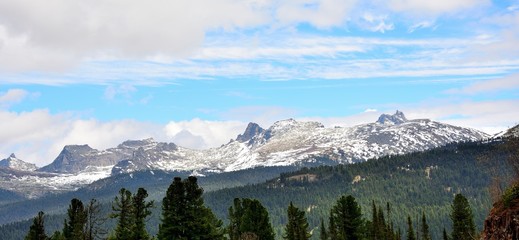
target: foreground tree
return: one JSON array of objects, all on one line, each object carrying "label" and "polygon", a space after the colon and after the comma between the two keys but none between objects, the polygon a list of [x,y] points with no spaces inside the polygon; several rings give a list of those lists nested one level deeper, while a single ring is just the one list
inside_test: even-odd
[{"label": "foreground tree", "polygon": [[431,233],[430,235],[429,227],[427,223],[426,217],[424,212],[422,212],[421,227],[421,239],[424,240],[432,240]]},{"label": "foreground tree", "polygon": [[457,194],[454,199],[452,207],[451,216],[450,215],[453,225],[452,239],[461,240],[468,240],[476,238],[476,233],[475,226],[473,218],[473,214],[467,199],[461,194]]},{"label": "foreground tree", "polygon": [[149,202],[145,200],[148,196],[147,191],[143,188],[139,188],[137,192],[132,199],[133,205],[132,203],[133,209],[133,220],[132,239],[139,240],[146,240],[151,239],[146,229],[146,220],[151,214],[151,209],[154,205],[153,201]]},{"label": "foreground tree", "polygon": [[183,181],[180,177],[175,177],[172,183],[169,187],[163,200],[161,224],[159,226],[158,239],[196,239],[200,240],[219,239],[223,238],[222,222],[216,218],[210,209],[205,206],[202,196],[204,190],[198,186],[196,177],[191,176]]},{"label": "foreground tree", "polygon": [[417,240],[413,227],[413,222],[412,224],[411,218],[409,215],[407,221],[408,225],[407,238],[405,239],[410,240]]},{"label": "foreground tree", "polygon": [[327,230],[324,223],[324,221],[321,217],[320,237],[319,240],[327,240],[329,239]]},{"label": "foreground tree", "polygon": [[115,231],[111,238],[118,240],[123,240],[132,239],[132,232],[134,225],[133,218],[132,213],[133,215],[132,202],[132,195],[130,191],[122,187],[119,192],[119,196],[116,196],[114,201],[112,204],[112,209],[113,213],[109,216],[112,218],[116,218],[117,220]]},{"label": "foreground tree", "polygon": [[63,235],[66,240],[73,240],[84,239],[85,235],[85,227],[87,220],[87,213],[81,200],[74,198],[71,202],[67,211],[67,217],[68,221],[65,220],[63,231]]},{"label": "foreground tree", "polygon": [[105,218],[101,216],[101,206],[99,202],[95,199],[91,199],[86,208],[87,218],[85,228],[85,240],[90,240],[101,239],[108,232],[102,227],[106,220]]},{"label": "foreground tree", "polygon": [[350,196],[343,196],[339,198],[335,206],[333,206],[330,215],[330,223],[329,230],[331,239],[342,240],[356,240],[361,238],[363,232],[362,231],[363,222],[362,215],[360,207],[353,196],[349,195]]},{"label": "foreground tree", "polygon": [[230,222],[227,229],[231,240],[240,240],[246,238],[255,238],[263,240],[273,240],[275,236],[273,230],[267,210],[257,199],[243,199],[235,198],[233,205],[229,209],[229,218]]},{"label": "foreground tree", "polygon": [[288,222],[285,228],[285,234],[282,238],[289,240],[308,240],[311,236],[308,230],[309,225],[305,216],[305,212],[301,210],[294,206],[291,201],[287,211],[288,218]]},{"label": "foreground tree", "polygon": [[41,210],[33,220],[33,224],[30,227],[28,235],[25,238],[25,240],[47,240],[48,238],[45,232],[44,225],[44,214]]}]

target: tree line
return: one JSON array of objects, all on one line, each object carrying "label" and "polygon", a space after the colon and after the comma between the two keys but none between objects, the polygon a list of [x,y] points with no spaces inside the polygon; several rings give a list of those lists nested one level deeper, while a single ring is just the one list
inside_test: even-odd
[{"label": "tree line", "polygon": [[[116,220],[116,227],[109,232],[103,225],[108,218],[100,215],[100,205],[94,198],[86,204],[75,198],[71,200],[61,231],[56,231],[48,237],[44,227],[44,213],[40,211],[34,219],[26,236],[25,240],[94,240],[98,239],[123,240],[179,239],[184,240],[274,240],[276,237],[269,217],[269,213],[259,200],[248,198],[236,198],[228,211],[229,224],[224,227],[222,221],[206,206],[202,197],[203,190],[198,184],[196,177],[192,176],[183,180],[179,177],[175,177],[162,201],[162,209],[158,234],[151,237],[146,228],[146,222],[155,203],[147,200],[148,194],[144,188],[139,188],[135,194],[122,187],[112,203],[112,212],[108,217]],[[310,239],[314,233],[322,240],[359,240],[363,239],[376,240],[380,239],[397,240],[403,239],[412,240],[431,240],[431,235],[424,212],[416,232],[410,216],[407,219],[408,225],[405,236],[399,228],[394,228],[391,206],[388,202],[384,209],[372,202],[372,215],[370,219],[365,218],[360,206],[352,195],[342,195],[335,203],[330,210],[327,221],[321,220],[318,233],[310,228],[304,210],[298,208],[291,201],[286,211],[287,221],[281,238],[289,240],[303,240]],[[476,233],[472,210],[466,198],[461,194],[457,194],[453,201],[450,217],[452,221],[453,230],[450,234],[443,228],[443,238],[447,240],[452,239],[475,239]]]}]

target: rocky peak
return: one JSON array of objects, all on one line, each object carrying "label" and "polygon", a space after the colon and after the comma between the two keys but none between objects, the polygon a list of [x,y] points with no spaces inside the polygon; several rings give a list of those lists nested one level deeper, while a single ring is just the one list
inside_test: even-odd
[{"label": "rocky peak", "polygon": [[502,136],[507,137],[519,137],[519,125],[517,125],[507,130],[505,134]]},{"label": "rocky peak", "polygon": [[138,140],[128,140],[118,145],[118,148],[133,148],[137,149],[137,148],[149,145],[156,144],[156,141],[152,138],[146,138],[148,139]]},{"label": "rocky peak", "polygon": [[395,114],[392,115],[388,114],[383,114],[378,118],[377,123],[384,124],[397,125],[408,121],[403,112],[397,110]]},{"label": "rocky peak", "polygon": [[0,167],[9,168],[17,170],[26,171],[33,171],[37,169],[36,165],[31,163],[28,163],[22,160],[18,159],[14,153],[12,153],[9,157],[0,161]]},{"label": "rocky peak", "polygon": [[63,149],[61,153],[61,154],[66,153],[78,154],[87,153],[92,151],[95,150],[88,145],[86,144],[82,145],[66,145]]},{"label": "rocky peak", "polygon": [[247,142],[249,141],[260,134],[265,132],[265,129],[261,128],[258,124],[251,122],[250,122],[245,130],[243,134],[239,134],[236,139],[238,141],[244,143],[242,142]]}]

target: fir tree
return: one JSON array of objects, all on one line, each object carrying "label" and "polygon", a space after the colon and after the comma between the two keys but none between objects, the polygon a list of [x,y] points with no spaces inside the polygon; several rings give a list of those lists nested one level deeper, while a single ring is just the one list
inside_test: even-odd
[{"label": "fir tree", "polygon": [[113,234],[114,239],[119,240],[126,240],[131,239],[132,235],[132,229],[134,228],[134,224],[132,204],[132,195],[130,191],[123,188],[119,190],[119,196],[116,196],[114,201],[112,204],[112,209],[113,213],[109,216],[112,218],[117,218],[117,222],[114,235]]},{"label": "fir tree", "polygon": [[274,240],[274,233],[267,210],[257,199],[240,199],[236,198],[232,207],[229,208],[230,226],[229,224],[228,230],[231,240],[235,240],[242,239],[244,236],[253,234],[262,240]]},{"label": "fir tree", "polygon": [[362,216],[361,209],[353,196],[349,195],[350,196],[343,196],[338,199],[336,205],[333,206],[330,217],[330,232],[332,232],[332,227],[335,228],[334,231],[336,235],[334,238],[332,235],[332,239],[343,240],[356,240],[361,238],[362,232],[363,221]]},{"label": "fir tree", "polygon": [[25,240],[47,240],[48,238],[45,232],[44,225],[44,214],[41,210],[33,220],[33,224],[30,227],[29,231],[26,237],[25,236]]},{"label": "fir tree", "polygon": [[454,199],[452,207],[451,218],[453,225],[452,239],[461,240],[465,240],[474,239],[476,234],[475,228],[472,211],[469,204],[467,199],[461,194],[457,194]]},{"label": "fir tree", "polygon": [[305,212],[301,210],[294,206],[291,201],[287,211],[288,218],[288,222],[285,228],[285,233],[283,238],[289,240],[305,240],[310,239],[311,235],[308,230],[309,225],[305,216]]},{"label": "fir tree", "polygon": [[413,222],[412,224],[411,218],[412,217],[408,216],[408,221],[407,219],[408,227],[407,236],[407,240],[417,240],[416,237],[413,227]]},{"label": "fir tree", "polygon": [[63,234],[59,231],[56,231],[47,239],[52,240],[66,240]]},{"label": "fir tree", "polygon": [[442,237],[443,235],[443,240],[449,240],[449,237],[445,228],[443,228],[443,233]]},{"label": "fir tree", "polygon": [[133,220],[134,220],[132,232],[132,239],[139,240],[148,240],[150,237],[146,229],[146,221],[147,217],[151,215],[151,210],[150,210],[153,206],[153,201],[149,202],[145,200],[148,196],[147,191],[143,188],[139,188],[136,195],[135,193],[132,200],[133,204]]},{"label": "fir tree", "polygon": [[63,234],[66,240],[74,240],[83,239],[85,235],[84,231],[87,220],[87,213],[81,200],[75,198],[72,199],[67,212],[68,222],[66,219],[64,225]]},{"label": "fir tree", "polygon": [[432,240],[431,233],[430,235],[429,227],[427,223],[426,217],[424,212],[422,212],[421,227],[421,232],[422,240]]},{"label": "fir tree", "polygon": [[204,206],[204,202],[202,197],[203,189],[198,186],[196,177],[191,176],[183,182],[181,178],[176,177],[168,189],[166,195],[163,200],[161,224],[159,226],[159,230],[158,239],[196,239],[200,240],[219,239],[223,238],[222,222],[216,218],[210,209]]},{"label": "fir tree", "polygon": [[324,223],[324,221],[321,217],[320,233],[320,238],[318,239],[323,240],[327,240],[329,239],[327,230]]}]

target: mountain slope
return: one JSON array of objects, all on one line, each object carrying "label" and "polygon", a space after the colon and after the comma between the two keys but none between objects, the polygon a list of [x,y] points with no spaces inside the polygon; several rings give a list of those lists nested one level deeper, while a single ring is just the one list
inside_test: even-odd
[{"label": "mountain slope", "polygon": [[180,147],[163,151],[152,149],[136,154],[127,161],[118,163],[114,169],[116,173],[128,172],[147,169],[189,170],[203,170],[215,172],[223,172],[249,168],[259,166],[282,166],[298,164],[314,160],[318,157],[326,157],[337,163],[353,163],[383,156],[401,154],[418,151],[422,151],[454,142],[475,141],[490,137],[480,131],[444,124],[426,119],[408,120],[402,112],[397,111],[394,115],[382,114],[377,122],[346,128],[326,128],[319,122],[301,122],[291,119],[276,122],[267,130],[254,123],[250,123],[244,133],[239,135],[236,139],[220,147],[206,150],[194,150]]},{"label": "mountain slope", "polygon": [[8,168],[16,170],[25,171],[33,171],[37,169],[36,165],[35,165],[31,163],[24,162],[24,161],[17,158],[13,152],[8,158],[1,160],[0,161],[0,168]]}]

